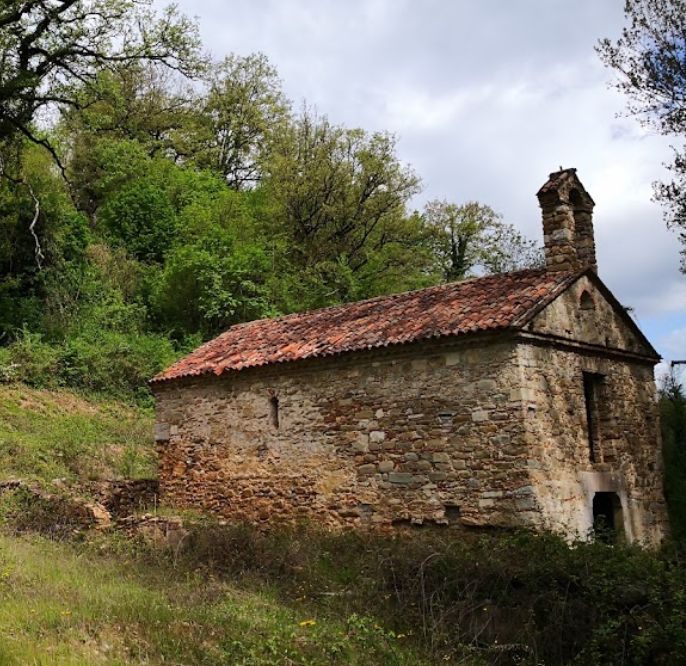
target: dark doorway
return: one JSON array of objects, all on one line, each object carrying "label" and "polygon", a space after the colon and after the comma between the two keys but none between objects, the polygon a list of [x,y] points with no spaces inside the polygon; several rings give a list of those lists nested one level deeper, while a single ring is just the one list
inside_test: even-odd
[{"label": "dark doorway", "polygon": [[613,492],[596,492],[593,498],[593,530],[596,538],[609,543],[613,543],[624,535],[623,518],[620,496]]}]

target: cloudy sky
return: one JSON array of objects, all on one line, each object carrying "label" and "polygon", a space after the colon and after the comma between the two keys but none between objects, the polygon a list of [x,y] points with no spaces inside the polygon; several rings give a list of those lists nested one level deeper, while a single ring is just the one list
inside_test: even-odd
[{"label": "cloudy sky", "polygon": [[458,203],[474,199],[491,205],[531,238],[541,239],[540,219],[535,193],[553,169],[573,166],[596,202],[595,224],[600,276],[624,304],[633,307],[640,326],[666,359],[686,358],[686,278],[678,273],[678,241],[663,225],[660,208],[651,201],[651,183],[664,175],[662,163],[670,157],[669,142],[642,129],[634,119],[617,117],[624,107],[624,98],[607,86],[613,75],[601,65],[592,47],[600,36],[616,37],[623,25],[622,0],[516,0],[202,0],[179,0],[180,9],[199,20],[203,41],[214,57],[260,51],[267,55],[282,77],[285,90],[297,108],[304,100],[335,122],[372,130],[387,130],[397,134],[399,156],[420,174],[425,188],[415,202],[418,208],[428,199],[445,198]]}]

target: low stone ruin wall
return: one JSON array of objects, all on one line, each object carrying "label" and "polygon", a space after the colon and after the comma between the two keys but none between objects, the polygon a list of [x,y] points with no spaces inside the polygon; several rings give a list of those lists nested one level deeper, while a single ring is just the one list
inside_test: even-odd
[{"label": "low stone ruin wall", "polygon": [[159,505],[159,484],[157,479],[118,479],[92,482],[86,486],[86,491],[114,517],[128,516],[138,512],[152,511]]}]

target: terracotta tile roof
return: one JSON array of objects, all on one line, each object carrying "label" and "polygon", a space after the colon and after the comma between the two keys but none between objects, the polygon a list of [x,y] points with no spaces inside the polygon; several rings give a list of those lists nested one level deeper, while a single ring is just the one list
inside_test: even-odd
[{"label": "terracotta tile roof", "polygon": [[563,291],[580,273],[548,272],[543,269],[521,271],[474,279],[271,319],[266,319],[235,325],[153,378],[152,383],[184,377],[237,371],[247,368],[401,344],[419,340],[521,327],[539,308]]}]

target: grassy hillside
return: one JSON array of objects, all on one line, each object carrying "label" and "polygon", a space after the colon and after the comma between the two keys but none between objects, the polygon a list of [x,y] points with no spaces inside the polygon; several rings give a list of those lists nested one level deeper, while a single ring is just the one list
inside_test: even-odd
[{"label": "grassy hillside", "polygon": [[155,474],[154,452],[152,437],[153,413],[112,400],[88,398],[66,390],[55,391],[34,389],[19,384],[0,386],[0,479],[19,477],[49,481],[58,478],[74,481],[97,478],[150,476]]},{"label": "grassy hillside", "polygon": [[242,665],[299,664],[427,664],[399,639],[374,626],[374,622],[352,615],[340,618],[312,617],[309,611],[300,611],[279,601],[268,590],[252,591],[197,571],[175,571],[159,561],[154,564],[119,553],[115,555],[100,555],[94,546],[55,543],[39,538],[13,538],[0,536],[0,663],[4,666],[35,664],[54,666],[144,664]]},{"label": "grassy hillside", "polygon": [[[269,581],[247,587],[230,578],[217,576],[198,563],[177,565],[174,558],[115,533],[95,534],[78,543],[55,542],[36,534],[15,535],[13,523],[0,525],[0,665],[173,664],[418,664],[427,663],[370,619],[352,613],[312,616],[317,608],[299,609],[299,603],[281,602]],[[78,489],[79,482],[95,478],[150,476],[155,473],[151,412],[119,402],[86,396],[66,390],[39,390],[16,384],[0,386],[0,479],[21,478],[49,482],[59,477]],[[1,501],[11,507],[10,496]],[[5,521],[12,512],[1,512]]]}]

